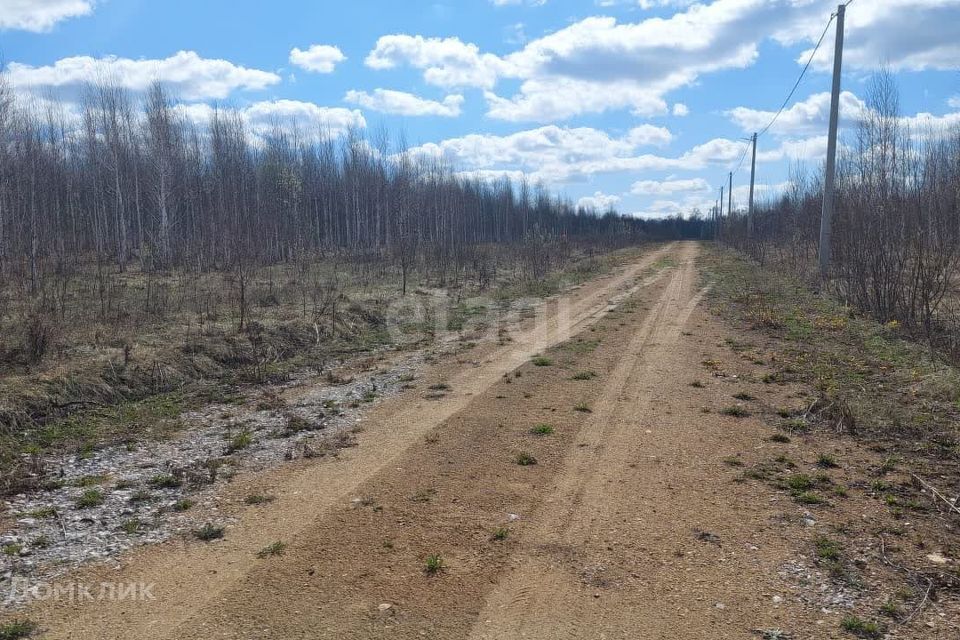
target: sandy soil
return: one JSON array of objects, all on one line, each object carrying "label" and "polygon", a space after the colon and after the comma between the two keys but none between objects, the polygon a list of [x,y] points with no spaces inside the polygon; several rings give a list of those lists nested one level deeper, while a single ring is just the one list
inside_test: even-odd
[{"label": "sandy soil", "polygon": [[[759,484],[736,481],[729,457],[776,455],[785,446],[768,442],[772,430],[759,419],[720,415],[737,391],[758,391],[738,376],[713,376],[703,363],[720,357],[730,330],[704,310],[694,261],[699,245],[683,242],[652,251],[636,263],[554,301],[507,344],[482,347],[471,364],[439,361],[418,382],[418,388],[379,405],[365,421],[358,447],[346,450],[334,461],[299,461],[270,472],[237,479],[223,500],[223,511],[239,517],[221,542],[172,542],[131,553],[119,569],[93,568],[77,573],[76,580],[152,583],[152,602],[39,603],[29,613],[52,638],[464,638],[497,640],[519,638],[759,638],[758,630],[787,629],[797,638],[844,637],[839,625],[844,609],[817,600],[833,593],[793,578],[789,567],[804,563],[803,507]],[[238,507],[249,492],[272,493],[277,500],[261,507]],[[453,390],[441,400],[425,400],[426,386],[443,381]],[[770,405],[785,402],[794,389],[762,389]],[[257,551],[277,540],[287,545],[282,555],[258,559]],[[430,555],[443,558],[439,572],[425,569]],[[551,364],[537,367],[529,359],[542,352]],[[533,456],[538,464],[517,465],[520,452]],[[554,432],[536,436],[530,429],[546,423]],[[574,373],[595,372],[591,379],[574,379]],[[791,456],[812,456],[794,445]]]}]

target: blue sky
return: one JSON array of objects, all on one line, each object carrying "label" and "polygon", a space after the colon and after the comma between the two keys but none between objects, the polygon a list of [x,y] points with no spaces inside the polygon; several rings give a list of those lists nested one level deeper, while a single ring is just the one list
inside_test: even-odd
[{"label": "blue sky", "polygon": [[[156,78],[170,84],[185,116],[202,124],[213,104],[242,111],[253,132],[279,123],[319,134],[321,121],[334,136],[350,125],[375,130],[381,123],[420,153],[443,156],[461,171],[525,176],[577,201],[649,217],[709,207],[742,154],[744,136],[763,127],[783,101],[837,3],[823,0],[467,0],[353,0],[348,2],[184,0],[0,0],[0,54],[23,104],[59,97],[72,112],[80,80],[106,74],[138,92]],[[914,127],[960,125],[960,0],[855,0],[848,9],[842,113],[847,132],[863,107],[870,72],[885,64],[900,83],[902,112]],[[783,189],[793,163],[816,167],[824,154],[833,36],[832,27],[789,108],[761,141],[757,177],[763,194]],[[735,176],[735,199],[743,204],[748,161]]]}]

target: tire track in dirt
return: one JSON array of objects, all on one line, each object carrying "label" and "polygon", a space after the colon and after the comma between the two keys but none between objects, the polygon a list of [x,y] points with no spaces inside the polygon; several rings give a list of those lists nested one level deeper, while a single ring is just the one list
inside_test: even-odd
[{"label": "tire track in dirt", "polygon": [[591,419],[581,430],[578,447],[570,453],[553,493],[535,519],[537,525],[524,533],[525,549],[514,563],[521,567],[502,581],[489,597],[470,638],[477,640],[501,640],[509,638],[599,638],[597,621],[580,609],[579,579],[570,580],[571,571],[581,570],[578,560],[579,551],[586,541],[597,537],[609,507],[605,499],[610,486],[636,456],[636,422],[632,417],[646,410],[650,398],[636,393],[637,389],[664,381],[650,365],[661,360],[666,352],[674,349],[684,326],[704,295],[706,290],[695,291],[694,247],[686,246],[680,256],[681,266],[673,275],[668,288],[636,332],[595,407]]},{"label": "tire track in dirt", "polygon": [[225,541],[214,546],[176,541],[142,549],[124,558],[120,567],[89,567],[70,576],[81,582],[153,583],[156,600],[147,602],[39,603],[34,612],[50,638],[181,638],[200,612],[213,606],[261,565],[250,552],[278,539],[310,539],[312,528],[334,506],[350,498],[362,484],[382,469],[387,469],[428,432],[465,409],[481,393],[540,350],[570,338],[602,316],[611,303],[656,282],[660,274],[643,279],[642,274],[663,257],[675,252],[675,244],[654,250],[613,276],[600,278],[557,300],[548,301],[538,318],[516,332],[511,343],[486,348],[478,365],[467,369],[456,363],[441,363],[426,375],[449,381],[455,391],[439,402],[430,402],[409,394],[382,402],[365,420],[365,431],[360,436],[360,448],[346,451],[336,463],[300,462],[238,481],[232,489],[234,505],[250,488],[267,489],[278,496],[276,502],[258,510],[244,510],[237,525],[231,528]]}]

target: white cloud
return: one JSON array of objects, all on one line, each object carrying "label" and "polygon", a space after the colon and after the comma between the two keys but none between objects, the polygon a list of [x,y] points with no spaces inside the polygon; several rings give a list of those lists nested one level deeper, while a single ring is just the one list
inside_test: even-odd
[{"label": "white cloud", "polygon": [[460,115],[464,99],[462,95],[450,95],[445,97],[442,102],[425,99],[410,93],[383,89],[375,89],[372,94],[362,91],[350,90],[345,96],[345,101],[355,104],[365,108],[386,113],[408,116],[429,116],[456,117]]},{"label": "white cloud", "polygon": [[314,72],[328,74],[333,72],[338,64],[346,60],[346,57],[338,47],[327,45],[312,45],[306,50],[295,48],[290,51],[289,61],[293,64],[306,70]]},{"label": "white cloud", "polygon": [[577,206],[586,209],[592,209],[600,211],[605,211],[615,207],[621,200],[620,196],[604,194],[598,190],[593,196],[589,196],[583,197],[578,200]]},{"label": "white cloud", "polygon": [[960,109],[960,95],[954,96],[948,99],[948,104],[950,107]]},{"label": "white cloud", "polygon": [[[829,92],[812,94],[806,99],[787,108],[782,112],[770,130],[772,134],[783,135],[810,134],[825,131],[828,125],[831,96]],[[772,120],[777,112],[752,109],[745,107],[736,107],[725,114],[744,131],[750,133],[759,131]],[[840,107],[841,125],[849,125],[855,123],[861,116],[866,108],[866,104],[854,94],[848,91],[841,92]]]},{"label": "white cloud", "polygon": [[662,181],[646,180],[635,182],[631,188],[631,193],[635,195],[664,195],[678,193],[688,193],[707,192],[712,190],[710,186],[703,178],[696,178],[694,179],[666,180]]},{"label": "white cloud", "polygon": [[584,113],[598,113],[612,109],[629,109],[638,115],[652,115],[668,111],[663,96],[670,91],[694,82],[700,74],[721,69],[745,67],[753,62],[757,50],[752,43],[723,33],[723,25],[742,18],[728,0],[721,0],[713,5],[696,7],[667,19],[651,18],[635,23],[619,23],[611,17],[590,17],[527,44],[523,49],[505,57],[504,75],[523,79],[518,94],[508,98],[489,93],[490,116],[513,121],[535,121],[564,118]]},{"label": "white cloud", "polygon": [[826,156],[828,138],[827,135],[796,139],[784,139],[779,146],[772,149],[763,150],[762,145],[758,147],[757,160],[759,164],[784,160],[799,161],[811,161],[818,162],[823,160]]},{"label": "white cloud", "polygon": [[[366,128],[366,122],[360,111],[334,107],[324,107],[308,102],[290,100],[259,101],[241,109],[219,109],[223,111],[234,111],[239,114],[255,138],[261,139],[270,135],[277,129],[288,133],[295,131],[306,140],[314,141],[343,135],[351,128]],[[177,104],[175,108],[186,120],[202,128],[209,123],[216,109],[207,103]]]},{"label": "white cloud", "polygon": [[633,214],[637,217],[646,218],[662,218],[670,216],[682,216],[690,213],[695,209],[699,210],[702,214],[706,214],[714,205],[714,200],[710,200],[699,196],[689,196],[679,201],[675,200],[661,199],[656,200],[643,210]]},{"label": "white cloud", "polygon": [[960,126],[960,112],[949,113],[939,116],[930,113],[922,112],[913,116],[903,117],[900,121],[909,127],[911,132],[916,135],[922,135],[928,133],[935,133],[954,128]]},{"label": "white cloud", "polygon": [[[816,151],[799,151],[801,157],[808,157],[812,152],[815,159],[821,157],[819,140],[826,138],[822,134],[828,129],[830,98],[830,93],[814,94],[784,110],[769,131],[778,136],[808,136],[816,134],[820,135],[803,142],[808,147],[810,140],[818,141],[813,147]],[[901,122],[917,135],[950,127],[960,124],[960,111],[939,116],[928,113],[919,113],[901,118]],[[841,130],[853,128],[869,112],[867,103],[849,91],[841,92],[840,108],[840,120]],[[757,110],[739,106],[725,114],[745,132],[756,132],[771,121],[776,112]],[[958,99],[955,106],[960,107],[960,99]]]},{"label": "white cloud", "polygon": [[[473,134],[416,147],[411,153],[441,158],[466,171],[522,171],[533,179],[555,184],[581,181],[593,175],[624,172],[659,171],[686,171],[701,170],[710,166],[726,166],[735,163],[744,150],[744,142],[718,138],[698,145],[677,157],[638,153],[641,147],[652,141],[662,142],[670,132],[665,130],[656,136],[642,127],[632,130],[622,137],[614,137],[603,131],[586,127],[573,128],[551,125],[507,135]],[[778,148],[781,155],[787,152]]]},{"label": "white cloud", "polygon": [[[929,69],[952,70],[960,69],[960,41],[957,37],[957,25],[960,21],[960,0],[884,0],[869,2],[858,2],[846,12],[845,37],[843,63],[847,69],[872,70],[883,64],[894,70],[920,71]],[[782,42],[789,44],[806,41],[813,44],[819,36],[829,12],[835,10],[837,1],[823,0],[805,3],[801,0],[793,0],[795,16],[780,29],[777,38]],[[814,67],[824,71],[832,69],[833,55],[833,29],[814,59]],[[798,62],[806,63],[813,47],[798,56]],[[810,4],[819,11],[805,10],[804,4]]]},{"label": "white cloud", "polygon": [[34,32],[45,32],[50,30],[57,24],[66,19],[88,15],[93,12],[94,0],[0,0],[0,31],[8,29],[24,30]]},{"label": "white cloud", "polygon": [[[787,192],[794,184],[790,181],[785,181],[780,183],[774,184],[757,183],[754,187],[754,195],[755,203],[772,200],[781,196]],[[735,210],[738,205],[745,207],[749,200],[749,184],[735,186],[733,190],[733,199],[735,203]]]},{"label": "white cloud", "polygon": [[679,117],[686,117],[690,112],[689,108],[685,104],[681,103],[677,103],[673,105],[672,112],[673,115]]},{"label": "white cloud", "polygon": [[364,128],[367,124],[360,111],[334,107],[322,107],[313,103],[293,100],[258,101],[241,111],[254,133],[266,135],[276,126],[289,129],[295,125],[303,130],[307,136],[315,136],[340,135],[350,128]]},{"label": "white cloud", "polygon": [[366,66],[379,70],[392,69],[405,64],[423,71],[424,80],[430,84],[443,87],[492,87],[503,64],[497,56],[490,54],[481,54],[477,45],[464,43],[457,38],[426,38],[422,36],[388,35],[380,38],[365,60]]},{"label": "white cloud", "polygon": [[657,146],[663,146],[669,144],[673,138],[672,134],[667,128],[645,124],[631,129],[626,136],[627,141],[636,146],[644,146],[648,145]]},{"label": "white cloud", "polygon": [[155,79],[162,81],[176,94],[187,100],[224,99],[237,89],[258,90],[280,82],[280,77],[275,73],[239,66],[222,59],[206,59],[191,51],[181,51],[165,59],[133,59],[110,56],[99,59],[87,56],[77,56],[60,59],[52,65],[36,67],[16,62],[8,64],[9,79],[17,89],[41,92],[52,90],[78,89],[84,84],[101,78],[117,82],[122,86],[135,91],[145,91]]},{"label": "white cloud", "polygon": [[[837,0],[717,0],[696,4],[683,0],[637,0],[641,8],[672,6],[681,9],[669,17],[646,17],[634,23],[621,23],[611,17],[589,17],[536,40],[503,57],[481,52],[478,47],[455,38],[440,39],[406,35],[384,36],[366,59],[372,68],[392,68],[403,64],[423,70],[426,81],[443,87],[468,86],[485,88],[490,117],[511,121],[545,122],[612,110],[628,109],[641,117],[669,112],[664,97],[676,89],[693,84],[706,73],[750,67],[758,57],[759,45],[768,38],[790,48],[816,41]],[[960,0],[887,0],[855,5],[849,13],[847,68],[871,69],[884,62],[896,69],[960,69],[960,46],[954,26],[960,21]],[[496,90],[499,80],[519,79],[519,89],[510,96]],[[820,67],[833,48],[825,45],[817,59]],[[677,106],[677,116],[685,110]]]}]

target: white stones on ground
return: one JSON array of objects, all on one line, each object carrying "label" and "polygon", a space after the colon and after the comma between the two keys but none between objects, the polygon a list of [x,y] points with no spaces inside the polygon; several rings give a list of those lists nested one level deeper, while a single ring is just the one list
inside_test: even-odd
[{"label": "white stones on ground", "polygon": [[[193,428],[186,429],[173,440],[135,447],[119,446],[96,450],[90,457],[73,455],[46,460],[51,480],[57,481],[57,488],[15,495],[6,502],[6,513],[22,516],[0,538],[0,544],[24,544],[29,557],[0,558],[0,563],[10,563],[0,571],[0,593],[8,594],[12,580],[23,576],[41,582],[89,561],[109,560],[133,546],[161,542],[198,526],[195,513],[210,512],[218,489],[228,480],[223,468],[213,484],[188,493],[183,488],[152,488],[148,482],[155,476],[169,475],[172,469],[185,469],[223,455],[226,446],[225,435],[241,425],[252,431],[257,444],[230,456],[240,470],[253,471],[282,463],[293,444],[316,435],[310,431],[287,437],[274,437],[287,423],[282,412],[256,410],[256,400],[265,389],[258,386],[249,395],[249,408],[213,404],[183,415],[184,422]],[[283,387],[299,386],[308,389],[286,410],[323,424],[323,434],[352,429],[359,420],[357,415],[372,404],[350,407],[374,385],[379,399],[399,393],[405,384],[399,380],[416,371],[422,363],[422,355],[414,354],[388,372],[361,375],[347,384],[334,386],[319,384],[315,375],[304,374]],[[75,500],[87,489],[98,488],[105,496],[102,504],[78,511]],[[120,525],[135,517],[151,527],[129,535]],[[185,514],[174,511],[173,505],[187,494],[196,506]],[[107,480],[97,487],[76,486],[81,478],[101,476]],[[134,504],[129,500],[137,489],[148,490],[154,499]],[[58,515],[38,518],[27,514],[53,508]],[[112,488],[119,481],[136,483],[136,487]],[[43,548],[31,543],[41,537],[46,541]],[[339,412],[330,411],[330,400]]]}]

